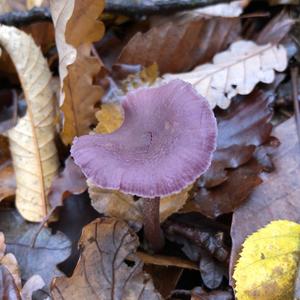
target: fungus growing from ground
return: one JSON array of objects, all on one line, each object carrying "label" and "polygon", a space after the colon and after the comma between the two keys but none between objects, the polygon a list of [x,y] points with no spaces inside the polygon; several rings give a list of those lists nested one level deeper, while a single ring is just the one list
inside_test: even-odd
[{"label": "fungus growing from ground", "polygon": [[216,143],[216,134],[217,130],[216,121],[207,101],[195,91],[191,84],[178,80],[174,80],[161,86],[152,88],[142,88],[128,93],[122,105],[124,110],[124,122],[119,129],[110,134],[102,134],[88,135],[75,138],[71,150],[72,156],[85,175],[89,179],[96,185],[102,188],[116,190],[129,194],[144,197],[144,233],[153,250],[157,251],[162,248],[163,240],[160,229],[159,218],[159,209],[160,197],[169,195],[179,192],[194,181],[209,168]]}]

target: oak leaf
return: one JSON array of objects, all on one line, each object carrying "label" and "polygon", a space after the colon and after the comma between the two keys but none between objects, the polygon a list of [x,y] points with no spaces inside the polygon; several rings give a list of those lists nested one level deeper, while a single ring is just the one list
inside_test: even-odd
[{"label": "oak leaf", "polygon": [[44,59],[40,50],[35,44],[30,36],[15,28],[2,25],[0,28],[0,43],[6,50],[14,63],[20,79],[27,103],[27,111],[25,116],[19,120],[18,124],[12,129],[8,131],[10,145],[16,177],[17,184],[16,199],[16,205],[25,219],[32,221],[41,221],[47,214],[48,207],[47,196],[53,178],[56,174],[59,166],[56,148],[54,141],[55,134],[54,121],[54,105],[53,92],[50,85],[51,75],[46,60]]},{"label": "oak leaf", "polygon": [[233,277],[235,281],[235,291],[237,299],[244,300],[294,299],[294,287],[298,272],[300,244],[300,225],[291,221],[283,220],[278,220],[270,223],[265,227],[254,233],[246,239],[243,244],[243,248],[240,254],[240,258],[237,263],[234,272]]},{"label": "oak leaf", "polygon": [[82,250],[80,258],[72,277],[69,278],[65,277],[55,278],[52,284],[52,295],[54,300],[59,299],[84,299],[88,300],[101,299],[122,299],[126,300],[133,299],[161,299],[161,297],[155,290],[151,279],[142,269],[142,263],[138,257],[134,256],[134,261],[126,264],[127,258],[131,253],[131,260],[139,244],[138,238],[130,229],[125,222],[109,218],[107,219],[98,219],[85,227],[82,233],[80,244]]},{"label": "oak leaf", "polygon": [[225,109],[229,107],[232,98],[238,94],[245,95],[250,93],[258,82],[271,83],[275,80],[275,74],[274,70],[279,71],[284,71],[287,66],[287,53],[284,47],[280,45],[274,45],[270,44],[264,45],[258,45],[251,41],[242,40],[232,43],[229,49],[214,56],[212,63],[200,65],[193,70],[187,73],[175,74],[165,74],[163,77],[165,81],[171,80],[177,78],[191,83],[201,95],[205,97],[209,102],[211,107],[219,106],[220,108]]},{"label": "oak leaf", "polygon": [[79,136],[88,133],[92,124],[95,123],[95,112],[98,110],[94,107],[100,100],[103,91],[100,87],[93,84],[93,78],[99,71],[101,67],[101,63],[94,57],[90,55],[92,43],[100,39],[104,32],[104,24],[97,20],[104,8],[104,1],[88,0],[89,1],[69,0],[53,0],[51,3],[51,11],[55,28],[56,43],[59,55],[59,68],[61,87],[60,103],[64,116],[62,136],[64,143],[70,144],[75,136]]}]

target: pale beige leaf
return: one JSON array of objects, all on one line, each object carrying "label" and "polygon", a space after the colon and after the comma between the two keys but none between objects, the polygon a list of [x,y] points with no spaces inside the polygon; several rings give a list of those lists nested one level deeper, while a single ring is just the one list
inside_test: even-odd
[{"label": "pale beige leaf", "polygon": [[279,71],[283,71],[287,66],[287,53],[284,47],[280,45],[256,45],[255,42],[242,40],[232,44],[229,49],[214,56],[212,63],[208,64],[200,65],[190,72],[178,74],[167,74],[163,77],[165,81],[171,80],[177,78],[181,79],[190,83],[195,87],[198,92],[208,100],[212,109],[216,106],[225,109],[230,105],[231,98],[238,94],[245,95],[250,93],[258,82],[269,83],[273,82],[275,75],[274,70]]},{"label": "pale beige leaf", "polygon": [[15,28],[2,25],[0,28],[0,43],[6,50],[9,54],[17,70],[25,96],[27,104],[27,111],[25,116],[19,120],[18,125],[8,132],[10,145],[16,177],[17,186],[16,195],[16,205],[23,217],[30,221],[41,221],[47,214],[48,207],[47,196],[53,179],[57,172],[59,166],[56,148],[54,141],[55,134],[54,121],[54,105],[53,92],[50,86],[51,75],[47,63],[40,50],[35,44],[32,37]]},{"label": "pale beige leaf", "polygon": [[102,88],[93,84],[93,77],[98,74],[102,65],[97,58],[91,56],[91,51],[92,43],[98,40],[103,36],[104,30],[104,25],[98,19],[104,8],[104,0],[87,0],[83,1],[77,0],[51,0],[50,5],[55,30],[56,44],[59,56],[59,70],[61,87],[60,98],[60,105],[64,116],[62,132],[62,138],[65,144],[70,144],[75,136],[86,134],[90,131],[90,126],[96,122],[95,115],[97,110],[96,105],[100,101],[102,94]]},{"label": "pale beige leaf", "polygon": [[32,294],[36,291],[43,288],[45,286],[45,282],[44,281],[40,275],[34,275],[28,279],[24,285],[21,291],[21,299],[24,300],[31,300],[32,298]]},{"label": "pale beige leaf", "polygon": [[26,1],[27,9],[32,9],[34,7],[39,7],[43,4],[44,0],[28,0]]},{"label": "pale beige leaf", "polygon": [[232,17],[237,17],[241,15],[243,11],[243,8],[247,5],[249,1],[241,0],[239,1],[233,1],[229,3],[222,3],[211,5],[204,7],[180,13],[178,14],[191,14],[195,16],[197,16],[203,14],[211,16]]},{"label": "pale beige leaf", "polygon": [[0,234],[0,265],[4,265],[11,274],[13,277],[16,285],[19,290],[21,287],[21,279],[20,272],[17,260],[15,256],[13,254],[9,253],[5,254],[5,251],[6,247],[4,234],[1,231]]},{"label": "pale beige leaf", "polygon": [[[142,209],[144,199],[141,198],[135,202],[133,196],[124,194],[118,191],[115,191],[102,189],[94,185],[90,182],[88,182],[89,189],[88,189],[90,197],[92,200],[92,204],[95,209],[99,212],[104,214],[108,216],[114,217],[128,221],[133,221],[142,224],[143,220],[143,216]],[[188,198],[188,193],[192,186],[189,186],[183,190],[179,193],[166,197],[160,198],[160,222],[164,221],[171,215],[179,210],[186,202]]]}]

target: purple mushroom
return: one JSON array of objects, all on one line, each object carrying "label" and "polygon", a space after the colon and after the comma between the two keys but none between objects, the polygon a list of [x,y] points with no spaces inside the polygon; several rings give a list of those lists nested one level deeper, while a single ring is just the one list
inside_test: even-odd
[{"label": "purple mushroom", "polygon": [[190,84],[179,80],[174,80],[161,86],[152,88],[142,88],[128,93],[123,103],[125,119],[121,127],[117,130],[110,134],[104,134],[88,135],[75,138],[71,149],[71,153],[76,163],[88,179],[101,188],[117,190],[130,194],[147,198],[144,202],[144,234],[154,251],[162,247],[163,239],[160,234],[159,215],[159,207],[160,197],[165,196],[179,192],[194,181],[207,170],[211,162],[213,152],[216,146],[216,137],[217,129],[215,117],[206,100],[198,94]]}]

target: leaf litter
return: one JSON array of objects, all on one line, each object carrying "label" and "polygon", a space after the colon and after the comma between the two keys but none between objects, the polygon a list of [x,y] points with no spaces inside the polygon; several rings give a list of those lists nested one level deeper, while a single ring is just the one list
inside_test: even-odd
[{"label": "leaf litter", "polygon": [[[2,100],[0,108],[0,233],[0,295],[9,299],[69,299],[236,299],[251,299],[251,295],[264,295],[264,286],[269,286],[267,267],[262,267],[259,282],[246,267],[234,274],[245,257],[251,262],[251,249],[256,248],[255,235],[271,221],[280,222],[282,230],[290,226],[286,220],[299,222],[297,197],[298,147],[293,119],[280,124],[293,114],[290,68],[298,68],[299,44],[295,34],[299,15],[298,7],[283,5],[270,9],[267,2],[263,5],[246,1],[236,1],[184,10],[182,5],[191,6],[190,0],[155,3],[151,0],[147,7],[143,1],[98,1],[94,0],[50,1],[10,1],[0,6],[0,14],[7,13],[13,26],[0,26],[1,55],[0,60],[0,95]],[[156,145],[156,138],[173,128],[172,122],[159,127],[160,120],[178,120],[173,112],[165,113],[171,106],[152,111],[145,101],[148,92],[161,90],[166,82],[177,77],[191,83],[197,92],[206,98],[216,119],[218,135],[210,166],[201,176],[182,189],[159,200],[147,199],[148,193],[127,194],[125,189],[106,189],[110,174],[117,174],[126,157],[113,167],[99,152],[100,146],[93,142],[97,137],[110,142],[107,149],[138,150],[130,158],[132,162],[140,159],[145,165],[144,146]],[[77,166],[70,152],[74,137],[85,136],[91,141],[95,150],[94,157]],[[292,298],[299,296],[299,279],[285,277],[277,282],[273,292]],[[178,185],[189,172],[200,174],[198,164],[203,157],[189,156],[189,165],[167,178]],[[162,161],[155,169],[143,167],[131,176],[136,179],[147,178],[161,187],[164,178],[157,182],[158,176],[165,167]],[[128,121],[140,119],[134,139],[119,133]],[[182,125],[172,132],[174,149],[181,131],[188,127],[190,114],[180,121]],[[190,104],[187,93],[175,101],[181,115]],[[194,147],[197,139],[194,135],[178,154],[174,170],[182,155]],[[126,97],[145,92],[136,102],[133,110],[126,110]],[[275,230],[266,231],[261,253],[273,244],[271,237]],[[54,22],[35,22],[31,15],[39,13],[38,20],[50,12]],[[91,179],[102,178],[101,184],[85,177],[95,165],[97,176]],[[15,15],[15,9],[21,9],[27,25],[17,21],[21,15]],[[162,238],[163,248],[152,247],[157,237]],[[158,93],[157,103],[165,103],[166,93]],[[153,13],[158,5],[168,14]],[[145,136],[140,135],[144,128],[152,128]],[[84,142],[78,151],[86,155]],[[291,260],[282,256],[282,265]],[[259,254],[262,266],[266,256]],[[155,235],[149,239],[149,227]],[[155,120],[156,124],[149,126],[149,120]],[[39,5],[41,10],[28,10]],[[290,296],[291,285],[296,292]],[[117,136],[113,142],[109,141],[111,136]],[[142,137],[142,144],[134,144]],[[176,96],[181,94],[177,85]],[[119,144],[126,137],[128,142]]]}]

